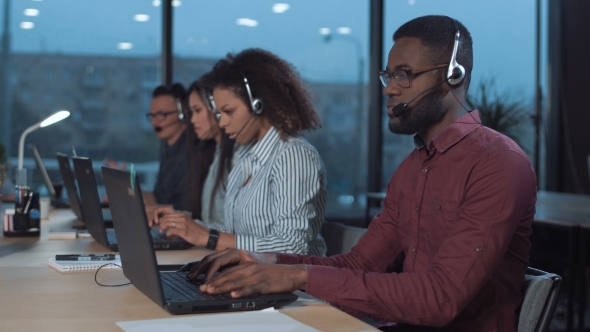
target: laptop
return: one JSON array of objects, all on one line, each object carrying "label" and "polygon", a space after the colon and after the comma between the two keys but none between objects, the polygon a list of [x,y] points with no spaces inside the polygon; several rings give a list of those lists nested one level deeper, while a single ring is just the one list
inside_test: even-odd
[{"label": "laptop", "polygon": [[31,149],[37,166],[41,173],[41,174],[49,192],[51,200],[51,205],[57,208],[68,208],[70,207],[69,203],[63,200],[64,199],[58,196],[54,186],[47,172],[43,162],[34,144]]},{"label": "laptop", "polygon": [[185,272],[166,270],[166,266],[158,266],[155,254],[151,249],[153,245],[149,230],[139,183],[136,176],[132,177],[130,173],[125,171],[103,167],[102,171],[108,195],[110,199],[115,228],[118,235],[120,253],[124,275],[144,294],[171,314],[178,314],[256,310],[272,307],[279,307],[291,303],[297,299],[297,295],[290,293],[256,295],[237,299],[233,299],[229,294],[213,295],[202,293],[199,289],[200,281],[187,281]]},{"label": "laptop", "polygon": [[[118,245],[116,235],[112,225],[105,223],[100,205],[100,201],[98,193],[96,180],[91,159],[80,157],[72,157],[74,168],[80,191],[82,212],[85,218],[85,221],[88,231],[95,240],[113,251],[118,251]],[[179,237],[167,237],[162,233],[157,230],[151,230],[154,244],[153,248],[157,250],[169,250],[184,249],[192,247],[192,244]]]},{"label": "laptop", "polygon": [[[56,157],[58,162],[59,167],[68,196],[70,204],[70,207],[76,216],[78,220],[86,223],[82,209],[74,176],[70,166],[69,158],[67,155],[60,153],[56,153]],[[112,219],[111,214],[109,210],[101,210],[102,218],[108,227],[112,228]]]}]

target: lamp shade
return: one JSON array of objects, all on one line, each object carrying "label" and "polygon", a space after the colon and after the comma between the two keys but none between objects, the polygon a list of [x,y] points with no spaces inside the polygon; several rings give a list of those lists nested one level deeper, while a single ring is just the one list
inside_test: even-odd
[{"label": "lamp shade", "polygon": [[40,127],[42,128],[50,125],[60,121],[70,116],[70,112],[66,110],[60,110],[47,118],[40,123]]},{"label": "lamp shade", "polygon": [[24,131],[21,135],[19,142],[18,160],[18,164],[17,185],[21,186],[25,186],[27,181],[26,178],[26,171],[23,167],[24,144],[25,138],[29,133],[39,128],[43,128],[62,120],[66,118],[70,115],[70,112],[66,110],[60,110],[50,116],[44,120],[31,126]]}]

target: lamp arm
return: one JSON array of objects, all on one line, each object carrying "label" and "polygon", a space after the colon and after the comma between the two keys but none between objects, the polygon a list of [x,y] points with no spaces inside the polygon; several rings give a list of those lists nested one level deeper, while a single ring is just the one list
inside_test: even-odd
[{"label": "lamp arm", "polygon": [[31,132],[39,128],[40,128],[40,124],[41,122],[38,123],[29,127],[21,134],[19,142],[18,159],[18,169],[22,169],[23,167],[24,146],[25,137]]}]

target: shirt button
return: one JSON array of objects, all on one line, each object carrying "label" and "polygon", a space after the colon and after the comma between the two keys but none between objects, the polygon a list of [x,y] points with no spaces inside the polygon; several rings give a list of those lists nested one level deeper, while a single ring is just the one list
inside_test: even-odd
[{"label": "shirt button", "polygon": [[429,172],[428,171],[428,168],[424,168],[423,171],[425,173]]},{"label": "shirt button", "polygon": [[441,205],[437,205],[436,208],[438,210],[442,209],[441,208]]},{"label": "shirt button", "polygon": [[479,247],[478,246],[475,250],[477,251],[475,252],[482,252],[483,250],[483,248]]},{"label": "shirt button", "polygon": [[420,211],[420,207],[416,207],[415,210],[416,212]]},{"label": "shirt button", "polygon": [[412,252],[415,252],[417,250],[414,248],[410,248],[411,253]]}]

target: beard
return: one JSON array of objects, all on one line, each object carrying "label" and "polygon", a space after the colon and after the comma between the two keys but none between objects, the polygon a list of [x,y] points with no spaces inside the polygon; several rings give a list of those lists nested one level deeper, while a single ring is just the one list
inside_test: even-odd
[{"label": "beard", "polygon": [[390,115],[389,129],[392,133],[406,135],[412,135],[417,133],[426,128],[433,126],[441,121],[445,113],[440,92],[441,88],[432,91],[420,100],[419,100],[417,104],[399,117],[399,123],[393,123],[394,116]]}]

